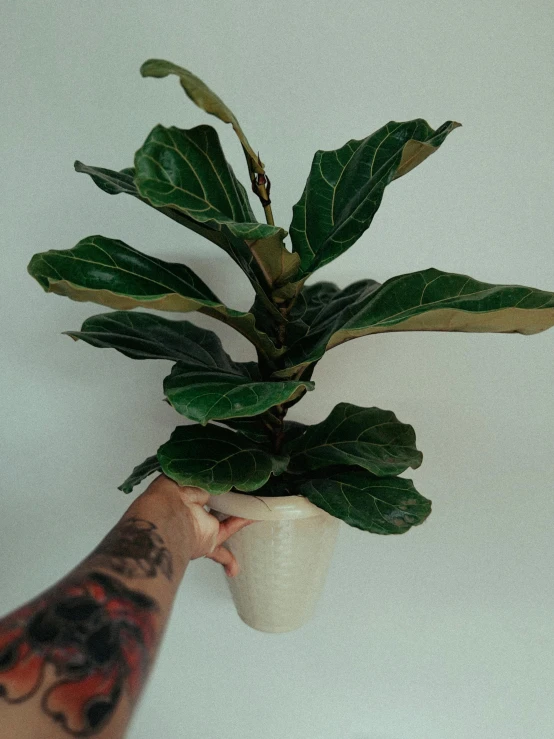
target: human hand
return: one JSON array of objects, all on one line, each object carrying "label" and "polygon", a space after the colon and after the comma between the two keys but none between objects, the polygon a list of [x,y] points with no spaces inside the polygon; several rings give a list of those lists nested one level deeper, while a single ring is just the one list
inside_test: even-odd
[{"label": "human hand", "polygon": [[170,498],[173,503],[179,501],[179,513],[182,514],[185,525],[187,545],[190,559],[205,557],[209,558],[223,565],[228,576],[233,577],[239,573],[239,566],[233,554],[227,549],[221,545],[236,532],[255,521],[234,516],[230,516],[225,520],[220,522],[216,516],[206,511],[204,506],[208,504],[210,494],[197,487],[180,486],[162,474],[151,483],[142,495],[155,495]]}]

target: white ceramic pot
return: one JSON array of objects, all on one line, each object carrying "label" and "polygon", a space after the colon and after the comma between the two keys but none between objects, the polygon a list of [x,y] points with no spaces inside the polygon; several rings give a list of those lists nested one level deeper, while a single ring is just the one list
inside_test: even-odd
[{"label": "white ceramic pot", "polygon": [[302,496],[264,497],[234,493],[210,496],[209,508],[221,521],[230,515],[257,520],[252,524],[237,532],[224,545],[236,556],[241,572],[234,578],[226,577],[239,616],[246,624],[260,631],[277,633],[295,630],[311,619],[324,585],[334,549],[340,521],[314,505]]}]

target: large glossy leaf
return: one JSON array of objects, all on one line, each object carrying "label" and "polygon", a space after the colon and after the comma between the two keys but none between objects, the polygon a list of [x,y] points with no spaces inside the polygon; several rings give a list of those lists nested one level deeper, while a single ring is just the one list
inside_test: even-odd
[{"label": "large glossy leaf", "polygon": [[261,487],[272,474],[277,475],[283,473],[289,459],[285,456],[276,456],[242,435],[216,425],[211,424],[207,426],[178,426],[169,440],[159,448],[157,455],[164,473],[180,485],[189,485],[201,487],[212,494],[220,494],[234,489],[238,491],[251,492]]},{"label": "large glossy leaf", "polygon": [[156,207],[139,193],[134,180],[135,172],[134,167],[118,171],[86,165],[79,161],[75,161],[74,165],[76,172],[88,174],[96,185],[107,194],[118,194],[123,193],[131,195],[151,207],[190,229],[228,251],[229,247],[226,236],[222,231],[218,231],[194,220],[175,208],[163,207]]},{"label": "large glossy leaf", "polygon": [[228,252],[248,275],[253,270],[259,282],[279,283],[293,275],[298,269],[299,257],[289,252],[282,243],[287,233],[280,227],[256,222],[245,189],[235,176],[223,153],[217,132],[212,127],[203,125],[187,130],[157,125],[135,155],[135,183],[141,196],[158,208],[168,208],[179,211],[196,222],[216,231],[222,231],[228,238]]},{"label": "large glossy leaf", "polygon": [[135,155],[135,183],[140,194],[157,207],[174,207],[197,221],[218,229],[221,223],[227,223],[234,234],[254,238],[271,235],[278,231],[277,227],[257,223],[244,188],[235,176],[223,153],[217,132],[211,126],[203,125],[187,130],[157,125],[150,133],[145,142]]},{"label": "large glossy leaf", "polygon": [[391,122],[362,140],[351,140],[340,149],[316,152],[305,188],[300,200],[294,207],[290,232],[294,251],[300,254],[302,274],[310,273],[330,262],[349,248],[369,226],[380,204],[386,185],[414,168],[438,148],[450,132],[460,125],[449,120],[435,131],[422,118],[406,122]]},{"label": "large glossy leaf", "polygon": [[74,300],[95,302],[112,308],[127,310],[139,307],[145,307],[158,310],[184,312],[197,310],[232,326],[265,353],[271,354],[277,351],[267,335],[257,330],[253,315],[227,308],[197,275],[184,265],[177,263],[169,263],[143,254],[121,241],[100,236],[91,236],[78,243],[74,248],[67,250],[54,250],[34,255],[28,267],[29,272],[47,292],[52,292],[69,297]]},{"label": "large glossy leaf", "polygon": [[169,320],[163,317],[144,312],[114,311],[93,316],[85,320],[80,331],[71,331],[63,332],[77,340],[81,339],[97,348],[114,348],[132,359],[162,359],[185,362],[199,369],[209,367],[216,368],[218,359],[223,356],[226,361],[231,361],[223,349],[219,337],[213,332],[186,321]]},{"label": "large glossy leaf", "polygon": [[258,366],[254,363],[234,363],[234,368],[209,368],[183,362],[179,362],[174,367],[171,373],[164,381],[164,391],[170,403],[181,415],[204,425],[211,420],[250,416],[261,414],[273,406],[292,400],[309,390],[313,389],[313,383],[306,381],[280,381],[272,382],[262,381],[256,370]]},{"label": "large glossy leaf", "polygon": [[[250,145],[235,116],[220,98],[201,80],[189,71],[168,61],[157,59],[149,59],[141,67],[141,73],[143,77],[151,77],[162,78],[172,74],[178,77],[181,85],[187,95],[195,104],[208,113],[214,115],[222,121],[231,124],[239,139],[246,154],[251,158],[253,166],[257,164],[259,158]],[[258,167],[258,171],[264,171]]]},{"label": "large glossy leaf", "polygon": [[443,272],[436,269],[428,269],[419,272],[393,277],[382,285],[366,280],[355,283],[342,290],[337,289],[334,295],[329,293],[327,306],[316,315],[309,331],[291,347],[285,358],[288,368],[275,373],[276,377],[295,377],[305,367],[321,358],[326,350],[359,336],[394,331],[428,331],[509,333],[532,334],[540,332],[554,325],[554,293],[518,285],[498,285],[479,281],[465,275]]},{"label": "large glossy leaf", "polygon": [[[263,382],[256,362],[234,362],[224,350],[217,335],[185,321],[176,324],[170,321],[164,323],[173,325],[161,325],[157,322],[142,323],[143,339],[147,340],[141,351],[152,353],[152,340],[156,341],[155,350],[169,354],[175,346],[180,353],[179,360],[164,381],[164,391],[171,405],[180,413],[193,421],[204,424],[213,419],[219,419],[254,416],[264,412],[273,406],[292,400],[307,391],[313,389],[313,383],[305,381],[287,381]],[[121,333],[114,339],[121,347]],[[131,350],[137,352],[136,340]],[[127,341],[123,347],[129,349]]]},{"label": "large glossy leaf", "polygon": [[[186,321],[169,321],[164,318],[146,313],[129,313],[124,310],[90,317],[84,322],[81,331],[68,331],[69,336],[101,348],[113,348],[134,359],[168,359],[178,361],[164,383],[164,390],[171,405],[180,413],[193,421],[204,424],[211,420],[255,416],[278,404],[287,402],[312,389],[314,383],[305,381],[288,381],[262,382],[256,362],[234,362],[224,350],[217,335]],[[259,431],[267,442],[262,426]]]},{"label": "large glossy leaf", "polygon": [[142,482],[145,478],[154,473],[161,471],[161,466],[157,457],[154,455],[135,467],[129,476],[118,489],[125,493],[130,493],[134,487]]},{"label": "large glossy leaf", "polygon": [[316,505],[336,517],[343,520],[349,525],[375,534],[403,534],[413,526],[421,524],[431,512],[431,502],[418,493],[411,480],[398,477],[389,477],[381,478],[364,471],[346,471],[332,473],[323,477],[312,479],[299,484],[298,491]]},{"label": "large glossy leaf", "polygon": [[295,472],[302,472],[335,465],[356,465],[380,476],[393,476],[402,473],[409,467],[416,468],[420,466],[422,461],[422,454],[417,450],[415,432],[412,426],[400,422],[393,412],[382,410],[376,407],[366,408],[346,403],[339,403],[325,420],[306,429],[304,434],[286,445],[285,450],[291,457],[289,469]]},{"label": "large glossy leaf", "polygon": [[[282,289],[298,270],[300,260],[298,255],[288,251],[283,242],[286,233],[283,229],[255,224],[262,227],[262,236],[252,239],[253,232],[250,228],[244,229],[244,224],[235,224],[235,231],[244,233],[237,235],[232,233],[227,222],[221,221],[218,225],[213,222],[196,220],[184,211],[174,207],[156,205],[138,191],[135,182],[135,168],[128,168],[118,171],[89,166],[77,161],[74,166],[77,172],[88,174],[97,186],[108,194],[129,194],[217,245],[229,254],[245,273],[268,310],[278,319],[279,315],[268,298],[269,291]],[[237,182],[237,187],[244,192],[241,184]]]}]

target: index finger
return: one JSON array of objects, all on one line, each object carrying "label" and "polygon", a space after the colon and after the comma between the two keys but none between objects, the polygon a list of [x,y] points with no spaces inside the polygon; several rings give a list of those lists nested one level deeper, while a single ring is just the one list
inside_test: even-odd
[{"label": "index finger", "polygon": [[219,523],[219,530],[217,538],[217,545],[219,545],[231,537],[234,533],[251,524],[257,521],[242,518],[234,516],[230,516],[230,517]]}]

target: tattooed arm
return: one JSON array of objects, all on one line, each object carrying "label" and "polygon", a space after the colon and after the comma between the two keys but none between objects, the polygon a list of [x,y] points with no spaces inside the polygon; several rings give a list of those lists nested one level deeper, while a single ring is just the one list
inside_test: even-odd
[{"label": "tattooed arm", "polygon": [[119,522],[92,553],[63,579],[33,600],[0,620],[0,734],[7,739],[65,739],[69,736],[114,739],[123,737],[134,706],[144,685],[167,621],[176,592],[190,560],[207,556],[224,565],[229,577],[237,574],[238,566],[230,552],[220,544],[251,521],[232,517],[221,523],[204,509],[209,494],[194,488],[181,488],[161,475],[135,500]]}]

